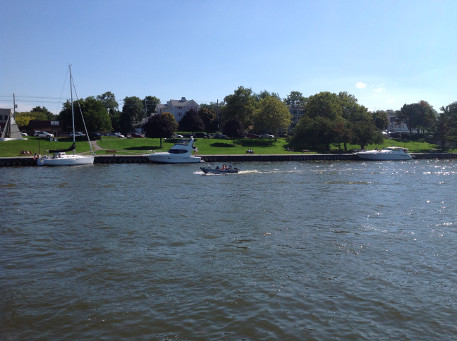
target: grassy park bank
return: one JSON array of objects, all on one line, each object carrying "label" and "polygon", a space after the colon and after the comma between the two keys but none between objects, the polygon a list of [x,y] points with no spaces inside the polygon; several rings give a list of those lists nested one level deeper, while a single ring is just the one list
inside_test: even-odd
[{"label": "grassy park bank", "polygon": [[[201,138],[196,140],[196,145],[199,155],[229,155],[246,154],[246,150],[252,150],[254,154],[261,155],[300,154],[307,153],[324,153],[321,151],[293,151],[288,149],[287,139],[283,138],[273,139],[209,139]],[[117,155],[140,155],[160,151],[166,151],[174,144],[174,140],[162,139],[162,147],[160,147],[160,138],[134,138],[130,139],[113,137],[103,137],[96,141],[96,155],[104,155],[109,151],[115,150]],[[5,141],[0,141],[0,157],[14,157],[23,156],[25,151],[30,152],[30,155],[39,154],[45,154],[48,149],[56,149],[68,147],[72,142],[68,139],[58,139],[58,141],[51,141],[29,136],[27,140]],[[439,148],[435,145],[423,142],[409,141],[400,141],[393,139],[385,139],[383,144],[371,145],[367,146],[366,149],[380,148],[394,145],[408,148],[411,153],[424,153],[432,151],[436,152]],[[77,141],[76,148],[78,153],[90,152],[90,148],[87,141]],[[338,146],[333,145],[331,151],[326,153],[344,153],[343,149],[339,150]],[[348,152],[359,149],[359,146],[348,145]],[[455,150],[449,150],[445,152],[455,152]]]}]

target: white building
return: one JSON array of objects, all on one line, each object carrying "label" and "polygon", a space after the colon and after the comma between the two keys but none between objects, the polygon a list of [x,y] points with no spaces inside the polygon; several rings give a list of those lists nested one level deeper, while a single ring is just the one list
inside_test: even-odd
[{"label": "white building", "polygon": [[387,130],[390,132],[409,132],[409,129],[405,122],[397,122],[396,119],[396,115],[395,111],[391,110],[386,110],[387,114],[389,123]]},{"label": "white building", "polygon": [[181,100],[170,100],[165,104],[158,104],[156,107],[156,113],[159,114],[166,112],[173,114],[177,122],[179,122],[185,114],[188,111],[192,109],[198,111],[200,106],[193,100],[188,100],[184,97],[182,97]]}]

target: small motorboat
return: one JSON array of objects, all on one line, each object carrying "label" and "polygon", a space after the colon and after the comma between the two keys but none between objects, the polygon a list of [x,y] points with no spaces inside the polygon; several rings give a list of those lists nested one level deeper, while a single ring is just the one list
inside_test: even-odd
[{"label": "small motorboat", "polygon": [[390,146],[392,147],[387,147],[380,150],[375,150],[361,151],[354,154],[359,158],[365,160],[385,161],[402,160],[409,160],[413,157],[409,154],[408,149],[395,146]]},{"label": "small motorboat", "polygon": [[217,166],[216,168],[208,167],[200,167],[201,170],[206,174],[234,174],[238,173],[238,168],[230,166],[225,166],[225,165],[221,167]]}]

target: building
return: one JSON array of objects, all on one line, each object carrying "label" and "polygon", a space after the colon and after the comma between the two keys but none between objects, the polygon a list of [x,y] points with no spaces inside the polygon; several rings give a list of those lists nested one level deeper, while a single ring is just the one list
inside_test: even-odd
[{"label": "building", "polygon": [[68,134],[63,133],[61,126],[59,121],[41,120],[30,120],[28,125],[26,128],[26,130],[28,134],[33,136],[34,132],[37,131],[44,131],[48,132],[52,134],[56,137],[63,136],[67,136]]},{"label": "building", "polygon": [[184,97],[182,97],[181,100],[170,100],[165,104],[158,104],[156,107],[156,113],[161,114],[167,112],[172,113],[175,118],[178,123],[187,112],[192,109],[196,111],[200,110],[199,109],[199,105],[193,100],[188,100]]},{"label": "building", "polygon": [[289,111],[292,116],[291,123],[291,127],[294,127],[304,115],[304,111],[305,111],[304,107],[289,107]]},{"label": "building", "polygon": [[0,131],[4,131],[3,130],[7,122],[9,117],[11,114],[11,109],[4,109],[0,108]]},{"label": "building", "polygon": [[396,116],[396,112],[393,110],[387,110],[388,123],[388,129],[387,127],[388,132],[409,133],[409,129],[405,122],[397,122]]}]

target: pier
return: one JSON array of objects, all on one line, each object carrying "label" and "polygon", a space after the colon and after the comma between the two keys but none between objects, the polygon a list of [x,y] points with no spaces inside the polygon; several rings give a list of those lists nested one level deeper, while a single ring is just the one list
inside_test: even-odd
[{"label": "pier", "polygon": [[[359,159],[353,154],[277,154],[273,155],[251,154],[241,155],[200,155],[205,162],[218,163],[259,162],[280,162],[325,161],[348,161],[352,160],[356,161]],[[149,159],[144,155],[95,155],[94,164],[114,164],[137,163],[150,163]],[[32,157],[0,157],[0,167],[9,167],[36,166],[36,160]],[[457,153],[411,153],[413,159],[457,159]]]}]

